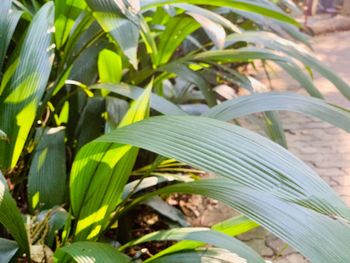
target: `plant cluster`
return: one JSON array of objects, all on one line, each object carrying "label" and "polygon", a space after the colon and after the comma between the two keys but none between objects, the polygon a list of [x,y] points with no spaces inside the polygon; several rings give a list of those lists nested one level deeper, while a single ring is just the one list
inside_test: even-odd
[{"label": "plant cluster", "polygon": [[[311,55],[307,36],[300,32],[300,25],[290,16],[299,12],[291,1],[282,0],[277,3],[264,0],[30,0],[2,0],[0,6],[0,218],[1,225],[0,262],[130,262],[264,262],[263,258],[245,244],[234,237],[260,225],[290,244],[313,262],[348,262],[350,255],[350,210],[329,186],[312,170],[288,151],[283,128],[276,111],[285,110],[310,115],[350,132],[350,111],[326,102],[312,80],[312,72],[316,71],[335,85],[345,97],[350,98],[350,86]],[[160,198],[174,193],[199,194],[224,202],[243,214],[207,228],[188,227],[181,213]],[[303,96],[286,92],[262,92],[253,84],[258,82],[243,69],[257,62],[276,64],[293,77],[311,96]],[[133,220],[132,213],[139,205],[150,205],[169,220],[168,229],[152,232],[133,240],[126,222]],[[228,122],[255,113],[261,114],[255,120],[264,127],[265,137]],[[152,241],[180,241],[152,254],[142,249],[131,256],[130,248]],[[217,92],[219,86],[233,90],[245,88],[247,95],[225,101]],[[199,170],[216,174],[215,179],[201,179],[196,175]]]}]

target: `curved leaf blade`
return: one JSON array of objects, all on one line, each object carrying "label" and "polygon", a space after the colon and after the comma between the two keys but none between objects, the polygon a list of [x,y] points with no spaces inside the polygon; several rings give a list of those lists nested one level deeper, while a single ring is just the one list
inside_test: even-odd
[{"label": "curved leaf blade", "polygon": [[57,48],[60,49],[65,43],[68,37],[70,32],[73,27],[76,20],[86,6],[85,0],[69,0],[63,1],[55,0],[55,36]]},{"label": "curved leaf blade", "polygon": [[204,116],[225,121],[228,121],[236,118],[254,113],[269,111],[278,111],[283,110],[297,112],[309,115],[318,118],[344,130],[350,132],[350,111],[331,104],[324,101],[324,100],[303,96],[288,92],[270,92],[266,93],[262,93],[239,97],[235,99],[226,101],[210,109],[202,115]]},{"label": "curved leaf blade", "polygon": [[225,179],[212,179],[210,180],[204,180],[170,186],[157,191],[157,194],[178,192],[185,193],[200,194],[214,198],[227,204],[241,212],[246,214],[248,217],[257,222],[301,252],[313,262],[327,263],[328,262],[347,262],[350,252],[346,248],[350,240],[350,229],[349,224],[321,214],[315,211],[286,200],[277,196],[272,192],[267,192],[257,191],[238,183]]},{"label": "curved leaf blade", "polygon": [[[253,217],[254,211],[250,212],[249,217],[253,219],[291,244],[312,259],[318,262],[329,262],[335,254],[345,262],[350,255],[341,248],[347,243],[349,227],[346,222],[350,219],[350,210],[329,186],[307,166],[283,148],[256,134],[239,127],[216,120],[198,117],[180,116],[163,116],[149,119],[115,131],[96,140],[103,142],[114,142],[130,144],[149,150],[216,174],[225,178],[229,182],[245,189],[240,192],[242,202],[247,202],[245,208],[229,203],[243,213],[247,213],[247,207],[255,202],[265,208],[259,212],[259,216]],[[300,226],[300,233],[307,233],[310,224],[316,224],[309,236],[318,236],[314,239],[306,242],[304,236],[293,235],[293,229]],[[290,227],[284,220],[279,221],[280,210],[289,210],[295,223],[288,221],[294,227]],[[338,252],[333,245],[329,246],[330,250],[323,250],[317,247],[320,241],[328,243],[327,239],[335,243],[340,242]],[[338,233],[344,233],[340,238],[329,231],[333,226],[333,220]],[[273,213],[267,207],[275,202],[277,206]],[[310,215],[310,220],[305,226],[303,219]],[[262,197],[261,201],[252,200],[253,196]],[[226,193],[232,196],[232,190]],[[215,189],[220,190],[216,184]],[[274,219],[274,225],[270,221]],[[323,257],[323,261],[317,260]]]},{"label": "curved leaf blade", "polygon": [[54,55],[52,46],[53,20],[53,3],[49,2],[42,7],[33,18],[21,48],[18,65],[14,74],[11,79],[10,83],[5,87],[0,99],[0,127],[9,137],[10,143],[0,141],[0,167],[15,167],[24,146],[27,136],[36,116],[36,111],[40,100],[45,90],[50,73]]},{"label": "curved leaf blade", "polygon": [[[251,188],[263,191],[271,191],[272,188],[276,188],[276,193],[288,200],[303,201],[304,205],[316,208],[327,214],[336,214],[350,219],[350,212],[346,205],[337,197],[336,193],[305,164],[286,150],[263,137],[240,127],[212,119],[201,117],[179,116],[159,116],[116,130],[97,139],[96,142],[115,142],[135,145],[155,152],[163,156],[169,157],[224,177],[239,181],[245,185],[251,186],[252,180],[256,180]],[[211,162],[205,161],[209,158]]]},{"label": "curved leaf blade", "polygon": [[193,18],[186,16],[177,16],[172,18],[167,24],[165,29],[159,36],[158,53],[156,59],[156,64],[159,65],[166,64],[171,58],[178,47],[191,33],[200,28],[200,24],[196,22]]},{"label": "curved leaf blade", "polygon": [[[211,229],[212,229],[230,236],[236,236],[244,233],[258,226],[258,224],[244,216],[236,216],[238,217],[233,217],[226,220],[218,223],[212,226]],[[195,249],[206,244],[204,242],[184,240],[177,243],[161,251],[145,261],[145,262],[154,262],[154,260],[165,255],[171,254],[177,252],[185,250],[190,250]]]},{"label": "curved leaf blade", "polygon": [[246,259],[250,263],[263,263],[264,261],[255,251],[242,242],[237,239],[231,237],[217,231],[206,228],[199,228],[190,227],[186,228],[174,228],[170,230],[159,231],[148,234],[136,240],[130,242],[120,247],[119,250],[122,251],[126,248],[139,244],[146,242],[152,241],[169,240],[189,240],[198,241],[210,244],[215,246],[219,248],[223,248],[229,250],[230,252],[238,254],[241,257]]},{"label": "curved leaf blade", "polygon": [[66,156],[64,138],[65,140],[65,132],[64,127],[58,127],[56,128],[38,128],[36,134],[35,138],[37,146],[33,155],[33,159],[30,168],[28,178],[28,198],[31,209],[49,209],[57,205],[62,205],[64,202],[66,186]]},{"label": "curved leaf blade", "polygon": [[12,197],[8,189],[6,180],[0,171],[0,223],[3,225],[16,241],[19,247],[25,252],[28,259],[30,258],[30,254],[29,243],[26,230],[23,219],[16,205],[15,201]]},{"label": "curved leaf blade", "polygon": [[[95,240],[99,235],[107,226],[109,222],[110,216],[121,199],[124,187],[128,179],[134,165],[138,153],[138,149],[129,145],[123,145],[111,143],[99,143],[94,141],[84,146],[78,153],[73,163],[71,172],[70,183],[70,192],[72,212],[77,217],[77,224],[74,236],[75,240]],[[141,120],[147,117],[149,113],[149,99],[151,91],[150,85],[139,98],[134,103],[124,117],[118,127],[122,127]]]},{"label": "curved leaf blade", "polygon": [[7,263],[9,263],[18,250],[19,248],[16,242],[11,240],[0,238],[0,262]]},{"label": "curved leaf blade", "polygon": [[67,246],[61,247],[55,252],[54,257],[55,262],[66,263],[71,262],[71,259],[78,263],[92,263],[96,262],[113,263],[115,262],[126,263],[130,262],[130,259],[126,255],[119,252],[113,247],[110,245],[101,243],[93,242],[76,242]]},{"label": "curved leaf blade", "polygon": [[171,254],[149,261],[153,263],[175,263],[182,262],[185,258],[187,263],[246,263],[247,261],[241,258],[235,254],[228,251],[224,249],[212,248],[208,248],[204,249],[200,249],[193,251],[182,252]]},{"label": "curved leaf blade", "polygon": [[[1,31],[0,38],[0,72],[1,72],[5,56],[13,34],[14,32],[22,12],[15,10],[11,10],[11,5],[12,1],[10,0],[3,0],[0,6],[0,33]],[[1,95],[1,91],[0,89],[0,93]]]},{"label": "curved leaf blade", "polygon": [[330,81],[346,98],[350,99],[350,86],[346,82],[330,69],[321,63],[318,59],[311,55],[305,50],[301,48],[296,44],[291,41],[289,41],[269,32],[243,32],[245,33],[227,36],[225,46],[227,46],[237,42],[238,41],[244,41],[257,44],[264,45],[265,47],[280,51],[286,54],[291,57],[296,59],[300,61],[304,64],[314,69]]},{"label": "curved leaf blade", "polygon": [[[114,84],[104,83],[102,84],[98,84],[88,87],[91,89],[99,89],[112,92],[126,97],[135,100],[141,95],[144,89],[139,87],[130,85],[124,83],[118,84]],[[150,106],[157,111],[165,115],[187,115],[187,113],[185,112],[176,105],[167,100],[162,97],[152,93],[150,99]]]},{"label": "curved leaf blade", "polygon": [[299,27],[299,23],[297,23],[294,19],[280,11],[271,9],[252,1],[247,1],[239,0],[241,1],[223,0],[210,1],[204,0],[145,0],[141,2],[141,9],[145,11],[146,10],[156,7],[161,6],[168,4],[182,4],[180,3],[190,4],[207,5],[223,7],[223,6],[231,8],[234,10],[243,11],[254,13],[258,13],[258,14],[278,20]]},{"label": "curved leaf blade", "polygon": [[139,28],[139,20],[136,14],[138,11],[131,6],[129,2],[120,1],[96,0],[86,0],[87,4],[91,8],[96,19],[99,23],[105,32],[108,32],[118,44],[128,58],[130,62],[136,70],[138,64],[137,57],[137,51],[139,36],[140,35]]},{"label": "curved leaf blade", "polygon": [[120,56],[116,53],[108,49],[104,49],[99,53],[98,62],[98,69],[100,80],[101,82],[108,83],[115,83],[115,84],[119,83],[122,77],[122,60]]}]

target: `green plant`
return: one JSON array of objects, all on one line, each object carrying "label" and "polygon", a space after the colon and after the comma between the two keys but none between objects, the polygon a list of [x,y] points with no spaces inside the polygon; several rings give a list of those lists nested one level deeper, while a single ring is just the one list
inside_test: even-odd
[{"label": "green plant", "polygon": [[[312,115],[350,132],[350,115],[348,110],[326,103],[312,81],[309,71],[316,70],[331,81],[345,97],[350,98],[350,87],[297,44],[272,32],[284,32],[295,41],[307,44],[307,38],[299,31],[297,23],[272,2],[222,0],[216,1],[194,0],[170,1],[162,0],[126,1],[119,0],[19,1],[4,0],[0,7],[0,64],[1,76],[0,99],[0,189],[0,221],[5,229],[0,251],[1,263],[26,256],[28,261],[48,261],[53,258],[58,262],[130,262],[125,250],[134,245],[155,240],[174,240],[181,241],[144,260],[148,262],[175,262],[184,256],[190,262],[206,261],[237,262],[243,257],[249,262],[263,262],[262,258],[242,242],[231,237],[261,225],[297,249],[314,262],[346,262],[350,256],[347,246],[350,240],[350,211],[329,186],[304,164],[282,147],[261,136],[224,121],[262,111],[267,135],[273,140],[286,147],[283,131],[275,111],[290,110]],[[137,206],[157,196],[172,193],[194,193],[208,196],[227,203],[245,215],[230,219],[209,229],[185,227],[151,233],[133,241],[123,236],[121,224]],[[300,83],[313,98],[287,93],[258,93],[241,68],[256,60],[273,61]],[[212,88],[221,84],[234,85],[248,90],[251,95],[227,101],[217,105],[217,96]],[[200,102],[211,107],[199,117],[192,116],[180,106],[186,103],[193,109]],[[217,174],[219,178],[199,181],[192,167]],[[176,213],[169,216],[181,226],[183,218]],[[140,148],[156,153],[157,157],[140,152]],[[205,242],[219,248],[203,249]],[[15,200],[26,215],[24,222]],[[110,229],[117,237],[111,238],[106,234]],[[123,244],[114,247],[109,244],[117,241]],[[295,60],[305,65],[305,72]],[[262,26],[272,31],[261,31]],[[129,99],[134,100],[129,107]]]}]

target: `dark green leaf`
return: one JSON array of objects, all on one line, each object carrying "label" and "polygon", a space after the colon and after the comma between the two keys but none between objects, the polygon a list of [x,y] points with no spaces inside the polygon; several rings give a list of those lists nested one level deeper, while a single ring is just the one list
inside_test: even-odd
[{"label": "dark green leaf", "polygon": [[37,145],[33,155],[33,159],[30,168],[28,178],[28,198],[31,209],[49,209],[56,205],[61,205],[64,203],[66,184],[66,155],[64,139],[65,139],[65,132],[64,127],[58,127],[56,128],[38,128],[36,132],[35,141]]},{"label": "dark green leaf", "polygon": [[24,223],[23,219],[16,205],[15,201],[12,197],[8,189],[6,180],[0,171],[0,223],[3,225],[16,241],[18,245],[26,254],[28,259],[30,257],[29,242],[28,243],[27,232]]}]

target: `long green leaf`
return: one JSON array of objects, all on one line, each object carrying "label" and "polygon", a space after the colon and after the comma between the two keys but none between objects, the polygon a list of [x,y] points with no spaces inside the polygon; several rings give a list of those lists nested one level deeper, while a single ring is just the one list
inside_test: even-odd
[{"label": "long green leaf", "polygon": [[19,248],[16,242],[11,240],[0,238],[0,262],[5,263],[6,263],[10,262],[14,255],[15,255]]},{"label": "long green leaf", "polygon": [[257,48],[247,47],[249,48],[231,49],[219,50],[215,50],[204,52],[185,58],[186,60],[195,61],[203,61],[211,64],[213,63],[218,64],[224,62],[248,62],[256,59],[269,60],[273,61],[288,73],[292,77],[302,85],[307,91],[311,95],[322,99],[322,95],[316,88],[311,80],[299,67],[290,57],[281,56],[274,52],[268,49],[264,48]]},{"label": "long green leaf", "polygon": [[322,99],[324,97],[321,93],[316,87],[313,82],[310,76],[306,75],[299,67],[299,66],[291,61],[288,63],[276,61],[273,61],[284,70],[292,77],[297,81],[298,81],[302,88],[304,88],[311,96]]},{"label": "long green leaf", "polygon": [[207,248],[203,249],[199,249],[194,251],[190,251],[172,254],[168,255],[155,259],[149,262],[156,263],[176,263],[183,262],[185,258],[187,263],[246,263],[247,261],[241,258],[235,254],[228,251],[229,250],[214,248]]},{"label": "long green leaf", "polygon": [[53,5],[50,1],[42,7],[34,17],[31,23],[21,48],[18,65],[14,74],[11,79],[9,84],[5,87],[0,99],[0,127],[9,137],[10,143],[0,141],[0,167],[14,167],[16,164],[23,149],[27,136],[36,116],[36,111],[40,100],[45,90],[50,73],[54,54],[51,44],[51,40],[53,31]]},{"label": "long green leaf", "polygon": [[268,111],[270,112],[265,112],[262,117],[263,117],[264,122],[265,126],[264,125],[266,135],[273,141],[277,143],[285,148],[287,148],[287,143],[283,127],[283,125],[278,116],[278,112],[272,112]]},{"label": "long green leaf", "polygon": [[278,55],[266,49],[256,48],[241,48],[239,49],[235,49],[215,50],[203,52],[193,55],[187,57],[186,59],[190,60],[199,61],[212,61],[229,62],[241,62],[250,61],[255,59],[270,60],[283,62],[287,62],[288,59]]},{"label": "long green leaf", "polygon": [[159,46],[158,51],[157,62],[156,60],[157,65],[166,64],[170,60],[173,55],[175,51],[179,46],[186,38],[189,35],[200,27],[200,24],[190,17],[181,15],[182,16],[177,16],[170,19],[165,29],[159,36]]},{"label": "long green leaf", "polygon": [[190,228],[174,228],[174,229],[155,232],[148,234],[136,240],[130,242],[120,247],[119,250],[123,251],[125,248],[146,242],[152,241],[167,240],[191,240],[203,242],[213,245],[219,248],[223,248],[228,250],[233,253],[235,253],[241,257],[247,260],[248,263],[263,263],[264,261],[255,251],[237,239],[228,236],[222,233],[206,228]]},{"label": "long green leaf", "polygon": [[254,94],[252,95],[239,97],[235,99],[226,101],[210,109],[202,115],[212,118],[227,121],[243,116],[255,113],[269,111],[277,111],[281,110],[297,112],[309,115],[315,117],[332,124],[349,132],[350,132],[350,111],[333,105],[322,100],[305,96],[295,94],[288,92],[270,92],[266,93]]},{"label": "long green leaf", "polygon": [[[165,116],[152,118],[114,131],[101,137],[96,141],[131,144],[183,162],[226,178],[226,193],[229,197],[233,195],[246,204],[242,207],[230,204],[247,215],[247,208],[251,205],[249,217],[284,239],[311,259],[317,262],[331,262],[333,257],[343,259],[338,262],[346,262],[345,258],[349,258],[349,251],[343,248],[350,236],[348,234],[349,228],[345,222],[350,219],[350,213],[349,209],[330,187],[306,165],[283,148],[256,134],[239,127],[219,121],[205,118],[181,116]],[[242,190],[232,191],[233,187],[228,182],[238,185]],[[317,247],[321,241],[329,247],[326,249]],[[329,230],[333,227],[337,228],[337,235]],[[254,210],[262,207],[255,216]],[[215,185],[215,191],[220,190],[219,186]],[[284,210],[285,217],[280,217]],[[306,224],[305,218],[310,216]],[[313,239],[305,239],[306,235]],[[203,185],[210,187],[209,183]],[[271,204],[275,204],[269,210]],[[314,227],[309,230],[310,225]]]},{"label": "long green leaf", "polygon": [[350,228],[348,223],[331,217],[320,214],[313,210],[286,200],[275,195],[273,192],[254,190],[241,184],[225,179],[214,179],[193,182],[185,184],[180,184],[161,189],[157,194],[179,192],[184,193],[201,194],[219,200],[244,213],[253,220],[257,222],[298,250],[313,262],[325,263],[330,262],[336,262],[343,263],[347,262],[350,255],[347,245],[350,240]]},{"label": "long green leaf", "polygon": [[[127,181],[133,167],[138,151],[138,149],[128,145],[124,145],[109,143],[103,143],[93,142],[83,147],[78,153],[72,167],[70,179],[70,193],[72,210],[77,219],[77,226],[75,232],[75,240],[92,240],[97,238],[101,231],[107,227],[110,215],[121,200],[123,189]],[[148,116],[149,108],[149,99],[152,87],[148,87],[144,92],[131,107],[119,125],[121,127],[142,120]]]},{"label": "long green leaf", "polygon": [[55,2],[55,36],[57,48],[61,48],[63,44],[65,44],[70,32],[73,27],[76,20],[83,10],[85,8],[86,4],[84,0],[67,0],[63,1],[57,0]]},{"label": "long green leaf", "polygon": [[77,138],[77,149],[79,149],[100,135],[104,122],[102,115],[105,110],[105,102],[103,98],[99,97],[92,97],[94,98],[89,98],[79,118],[78,123],[76,123],[75,137]]},{"label": "long green leaf", "polygon": [[[106,83],[101,84],[97,84],[90,87],[90,89],[99,89],[109,91],[126,97],[135,100],[143,93],[144,89],[139,87],[126,84],[122,83],[117,85]],[[182,110],[176,105],[167,100],[162,97],[152,93],[150,100],[150,106],[157,111],[165,115],[187,115],[187,113]]]},{"label": "long green leaf", "polygon": [[180,63],[174,62],[168,64],[160,69],[160,70],[168,72],[174,73],[179,77],[182,79],[190,82],[197,86],[201,91],[207,102],[209,106],[213,106],[217,104],[215,94],[207,80],[201,75],[197,72],[192,70],[186,66],[187,65]]},{"label": "long green leaf", "polygon": [[28,178],[28,197],[31,209],[48,209],[58,205],[64,204],[66,179],[66,172],[65,143],[64,145],[65,134],[64,127],[55,128],[37,129],[35,140],[37,144],[35,151],[33,155],[33,160],[30,167]]},{"label": "long green leaf", "polygon": [[313,56],[307,51],[301,48],[296,44],[291,41],[289,41],[269,32],[246,32],[239,35],[238,34],[227,36],[226,46],[230,45],[239,41],[244,41],[262,45],[269,48],[283,52],[292,58],[299,60],[304,64],[314,69],[334,84],[334,85],[346,98],[350,99],[350,86],[342,79],[339,76]]},{"label": "long green leaf", "polygon": [[226,36],[226,33],[223,26],[220,24],[213,21],[202,15],[195,13],[188,12],[187,14],[191,16],[199,23],[206,33],[211,40],[218,49],[222,49],[224,45]]},{"label": "long green leaf", "polygon": [[136,68],[138,63],[137,60],[137,51],[139,36],[139,20],[137,16],[138,11],[134,7],[129,4],[132,2],[127,2],[119,0],[115,1],[101,0],[86,0],[87,4],[91,8],[96,19],[100,24],[104,31],[109,33],[118,44],[123,51],[125,55],[129,58],[130,63]]},{"label": "long green leaf", "polygon": [[213,6],[226,7],[232,8],[233,10],[244,11],[254,13],[268,17],[274,18],[274,19],[291,24],[295,26],[300,26],[294,19],[287,15],[282,12],[274,10],[265,6],[261,5],[257,2],[239,0],[218,0],[214,1],[200,0],[145,0],[141,2],[142,6],[141,7],[142,10],[147,10],[155,7],[162,6],[167,4],[171,5],[172,4],[182,4],[180,3],[188,4],[209,5]]},{"label": "long green leaf", "polygon": [[[235,216],[237,217],[230,218],[214,225],[210,228],[212,229],[230,236],[236,236],[244,233],[258,226],[256,223],[244,216]],[[161,251],[144,262],[154,262],[154,260],[165,255],[185,250],[195,249],[206,244],[204,242],[184,240],[177,243]]]},{"label": "long green leaf", "polygon": [[93,242],[78,242],[62,247],[57,250],[54,255],[54,262],[65,263],[71,262],[71,259],[78,263],[113,263],[117,262],[120,263],[127,263],[131,261],[126,255],[119,252],[113,247],[110,245],[101,243]]},{"label": "long green leaf", "polygon": [[[350,219],[350,212],[346,205],[339,199],[334,191],[307,166],[289,152],[259,135],[242,128],[220,121],[201,117],[179,116],[162,116],[152,118],[121,129],[116,130],[99,138],[95,142],[115,142],[129,144],[148,149],[166,157],[170,157],[193,166],[202,168],[224,177],[228,177],[250,186],[254,178],[253,189],[265,190],[269,191],[277,185],[276,194],[300,203],[302,199],[304,205],[314,207],[327,214],[336,214]],[[209,157],[213,162],[206,161]],[[221,144],[218,142],[226,142]]]},{"label": "long green leaf", "polygon": [[15,201],[12,197],[9,191],[6,180],[0,171],[0,223],[3,225],[16,241],[18,245],[26,254],[28,259],[30,256],[30,252],[28,239],[26,230],[23,219],[16,205]]},{"label": "long green leaf", "polygon": [[107,117],[105,125],[105,133],[107,133],[116,128],[123,118],[124,116],[127,112],[129,108],[129,103],[125,100],[114,97],[108,97],[110,96],[106,97],[106,111],[108,116]]},{"label": "long green leaf", "polygon": [[217,23],[232,31],[237,33],[241,33],[241,31],[238,26],[237,26],[230,21],[230,20],[225,18],[225,17],[218,14],[208,9],[202,8],[198,6],[194,5],[186,4],[175,4],[172,6],[178,7],[192,13],[198,14],[206,17],[212,21]]},{"label": "long green leaf", "polygon": [[[15,10],[11,10],[11,5],[12,1],[10,0],[3,0],[0,6],[0,33],[1,31],[0,38],[0,72],[1,72],[6,52],[10,43],[10,41],[22,12]],[[1,95],[1,91],[0,89],[0,93]]]}]

